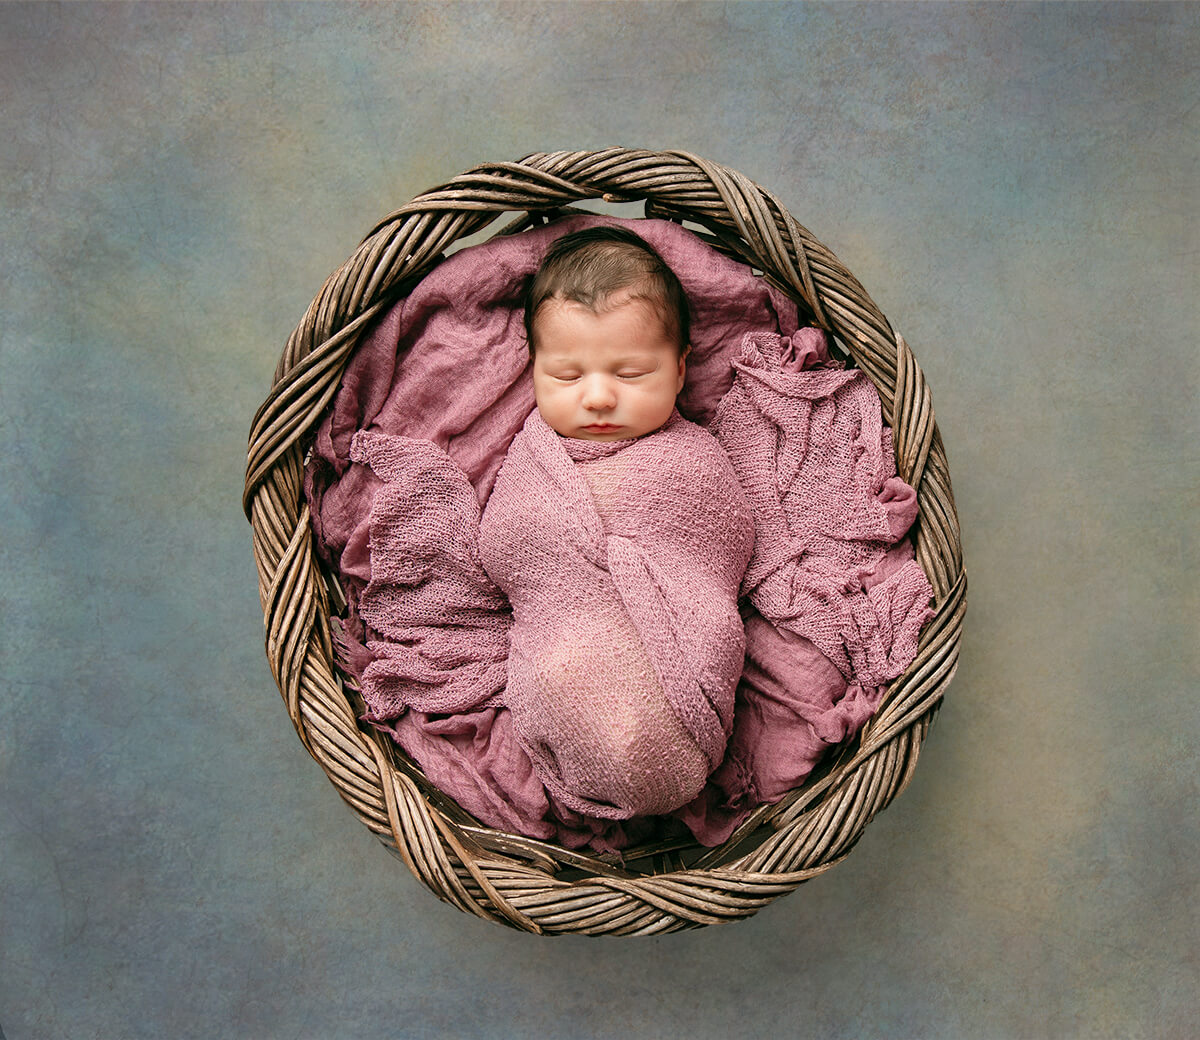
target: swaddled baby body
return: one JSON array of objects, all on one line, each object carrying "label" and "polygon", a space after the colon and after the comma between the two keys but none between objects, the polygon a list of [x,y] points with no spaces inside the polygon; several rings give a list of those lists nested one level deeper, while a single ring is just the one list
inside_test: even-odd
[{"label": "swaddled baby body", "polygon": [[640,238],[621,228],[602,226],[565,236],[551,247],[530,286],[525,315],[537,406],[506,457],[480,524],[480,560],[514,608],[505,699],[522,742],[547,788],[569,807],[592,816],[619,819],[670,812],[694,798],[722,757],[731,725],[734,693],[744,662],[744,634],[736,596],[754,544],[751,512],[727,458],[713,437],[675,412],[675,399],[683,385],[689,341],[687,299],[669,267]]}]

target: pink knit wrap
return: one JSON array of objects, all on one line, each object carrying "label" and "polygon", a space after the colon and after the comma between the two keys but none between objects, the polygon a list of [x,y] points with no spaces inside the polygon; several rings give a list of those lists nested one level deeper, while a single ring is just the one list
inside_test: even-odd
[{"label": "pink knit wrap", "polygon": [[618,819],[666,813],[693,799],[722,759],[733,716],[734,692],[744,664],[744,632],[738,609],[738,591],[753,545],[753,518],[732,467],[713,436],[675,413],[662,429],[633,441],[599,442],[561,438],[534,411],[510,448],[484,511],[478,550],[485,569],[513,606],[505,700],[520,738],[546,788],[564,805],[594,817]]}]

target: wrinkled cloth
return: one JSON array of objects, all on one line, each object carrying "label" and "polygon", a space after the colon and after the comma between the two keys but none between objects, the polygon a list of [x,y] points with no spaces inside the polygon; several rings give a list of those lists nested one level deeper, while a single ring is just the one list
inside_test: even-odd
[{"label": "wrinkled cloth", "polygon": [[747,334],[734,360],[735,382],[718,406],[713,428],[751,501],[756,529],[754,554],[742,585],[747,659],[735,703],[735,724],[724,760],[698,798],[677,813],[703,845],[723,843],[754,806],[773,803],[801,784],[830,749],[855,736],[878,709],[888,682],[900,674],[915,657],[918,632],[930,616],[931,587],[904,537],[917,515],[916,491],[896,477],[890,430],[883,425],[878,395],[863,374],[831,361],[824,333],[807,327],[788,337],[772,333]]},{"label": "wrinkled cloth", "polygon": [[738,609],[738,590],[752,551],[754,521],[729,461],[710,433],[674,414],[660,430],[633,440],[601,442],[560,438],[535,410],[507,454],[482,518],[478,553],[486,571],[510,602],[513,612],[505,700],[523,744],[548,790],[565,806],[593,817],[619,819],[668,813],[694,798],[723,758],[732,723],[735,690],[744,664],[744,632]]},{"label": "wrinkled cloth", "polygon": [[870,581],[892,545],[906,533],[917,514],[916,491],[897,477],[889,432],[883,425],[878,394],[863,373],[830,363],[812,368],[802,341],[766,333],[746,335],[735,365],[735,382],[719,406],[714,429],[749,497],[755,517],[756,547],[742,589],[759,612],[775,625],[811,641],[849,681],[875,688],[897,677],[915,656],[918,635],[930,612],[931,585],[918,564],[911,560],[881,581]]},{"label": "wrinkled cloth", "polygon": [[480,513],[474,489],[445,453],[426,441],[361,432],[352,441],[351,458],[370,467],[383,484],[373,501],[369,516],[370,579],[359,599],[359,614],[372,636],[365,643],[371,657],[360,678],[368,703],[367,721],[387,722],[411,708],[430,713],[455,713],[499,705],[506,679],[510,614],[506,598],[491,582],[480,563],[478,547]]}]

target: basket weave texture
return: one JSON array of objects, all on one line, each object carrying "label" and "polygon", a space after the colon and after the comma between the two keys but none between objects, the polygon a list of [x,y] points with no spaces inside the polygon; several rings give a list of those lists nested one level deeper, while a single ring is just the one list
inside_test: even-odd
[{"label": "basket weave texture", "polygon": [[[352,809],[438,897],[484,918],[536,933],[654,934],[744,918],[842,860],[868,824],[906,785],[956,663],[966,600],[959,531],[945,455],[925,379],[911,352],[858,282],[771,194],[731,169],[688,154],[615,148],[592,152],[557,152],[476,167],[388,214],[323,286],[283,351],[269,395],[252,421],[243,503],[253,531],[269,662],[297,734]],[[430,785],[388,739],[357,721],[360,707],[342,683],[327,618],[344,603],[336,575],[326,573],[316,554],[303,487],[304,454],[360,336],[459,240],[480,230],[506,211],[521,215],[500,233],[514,233],[587,199],[645,203],[645,214],[698,226],[711,244],[761,271],[830,334],[880,392],[884,421],[892,427],[899,475],[918,491],[919,515],[913,534],[917,559],[933,585],[935,610],[911,667],[890,686],[879,711],[852,744],[778,804],[758,810],[721,848],[646,848],[625,865],[484,827]]]}]

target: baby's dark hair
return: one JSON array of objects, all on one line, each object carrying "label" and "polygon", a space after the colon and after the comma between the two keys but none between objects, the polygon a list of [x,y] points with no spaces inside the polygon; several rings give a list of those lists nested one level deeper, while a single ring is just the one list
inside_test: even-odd
[{"label": "baby's dark hair", "polygon": [[556,299],[577,302],[594,311],[600,309],[607,298],[621,290],[631,289],[631,298],[646,299],[658,310],[668,334],[676,337],[681,353],[690,343],[690,308],[679,279],[654,248],[637,235],[621,226],[598,225],[564,235],[552,244],[529,283],[525,298],[524,321],[530,355],[535,349],[533,326],[538,309],[547,301]]}]

